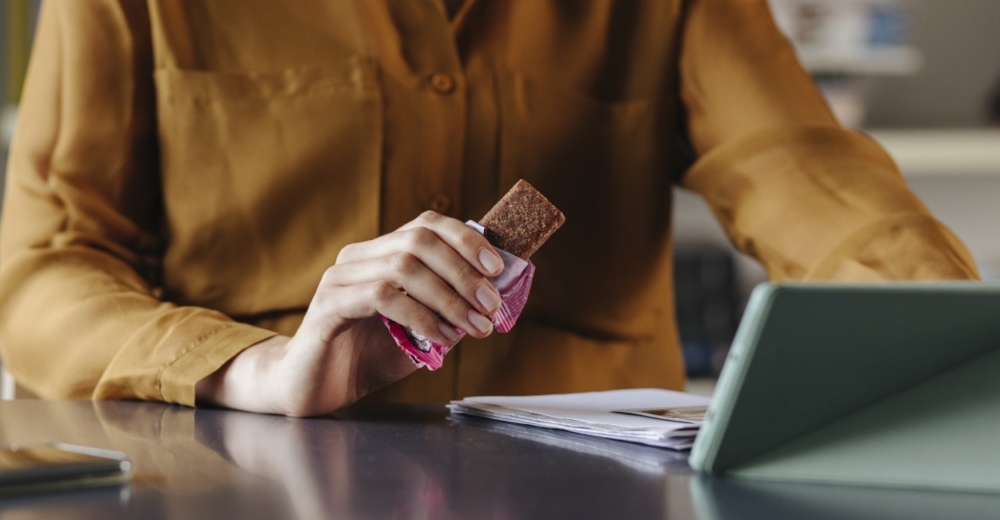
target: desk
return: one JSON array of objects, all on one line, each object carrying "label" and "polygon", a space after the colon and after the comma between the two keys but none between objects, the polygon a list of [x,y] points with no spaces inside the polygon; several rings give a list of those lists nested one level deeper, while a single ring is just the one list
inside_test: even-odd
[{"label": "desk", "polygon": [[686,465],[686,455],[658,449],[472,419],[452,421],[440,405],[370,405],[345,412],[337,418],[299,419],[216,410],[198,410],[152,403],[23,400],[0,402],[0,444],[62,441],[127,452],[136,466],[136,476],[127,487],[0,499],[0,517],[16,519],[207,518],[259,519],[368,518],[466,518],[470,519],[571,518],[651,518],[717,520],[752,518],[995,518],[1000,511],[1000,496],[920,492],[827,486],[748,483],[696,477]]}]

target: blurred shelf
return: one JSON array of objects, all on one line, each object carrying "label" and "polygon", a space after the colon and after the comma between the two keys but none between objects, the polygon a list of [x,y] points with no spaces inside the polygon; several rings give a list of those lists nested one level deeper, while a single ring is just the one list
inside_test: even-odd
[{"label": "blurred shelf", "polygon": [[842,51],[836,48],[828,49],[817,49],[799,48],[798,55],[803,64],[813,75],[822,76],[909,76],[919,72],[923,64],[922,55],[914,49],[906,46],[888,46],[886,47],[867,47],[862,50],[851,51]]},{"label": "blurred shelf", "polygon": [[903,173],[909,177],[935,177],[1000,175],[1000,129],[934,129],[930,130],[872,130],[867,133],[881,144],[895,160]]}]

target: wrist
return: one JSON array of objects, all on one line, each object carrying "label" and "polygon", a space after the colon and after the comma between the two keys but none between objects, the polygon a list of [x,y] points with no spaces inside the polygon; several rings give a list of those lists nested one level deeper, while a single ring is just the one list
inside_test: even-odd
[{"label": "wrist", "polygon": [[201,381],[196,386],[196,394],[198,402],[247,411],[267,413],[281,413],[281,409],[273,395],[272,372],[287,350],[287,345],[290,338],[278,335],[252,345],[245,349],[215,372]]}]

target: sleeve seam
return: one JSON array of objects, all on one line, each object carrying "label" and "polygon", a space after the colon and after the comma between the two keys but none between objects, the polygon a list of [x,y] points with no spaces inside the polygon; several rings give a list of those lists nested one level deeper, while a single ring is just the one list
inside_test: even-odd
[{"label": "sleeve seam", "polygon": [[162,366],[157,372],[157,391],[161,401],[166,401],[163,389],[163,376],[171,367],[190,353],[206,342],[212,337],[220,333],[233,327],[235,323],[228,323],[211,330],[196,338],[190,345],[179,352],[177,356],[167,363]]}]

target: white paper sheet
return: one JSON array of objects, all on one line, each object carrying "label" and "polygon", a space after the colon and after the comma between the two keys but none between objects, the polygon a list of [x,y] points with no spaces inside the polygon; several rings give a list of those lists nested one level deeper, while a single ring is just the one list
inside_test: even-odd
[{"label": "white paper sheet", "polygon": [[631,389],[614,391],[515,397],[499,396],[472,397],[459,401],[453,401],[449,406],[453,412],[520,424],[557,429],[607,438],[676,449],[690,449],[699,425],[614,413],[623,410],[707,406],[710,398],[660,389]]}]

